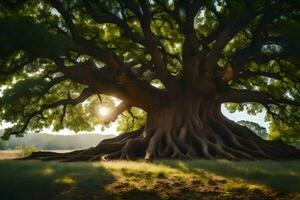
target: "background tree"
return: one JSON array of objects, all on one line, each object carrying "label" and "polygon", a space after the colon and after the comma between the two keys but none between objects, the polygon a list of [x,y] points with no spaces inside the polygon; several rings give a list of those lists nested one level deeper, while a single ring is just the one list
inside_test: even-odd
[{"label": "background tree", "polygon": [[91,160],[102,158],[188,158],[225,158],[229,159],[282,158],[299,158],[299,151],[281,142],[271,142],[263,140],[248,129],[225,118],[220,111],[221,104],[226,102],[229,109],[240,109],[245,107],[252,113],[267,110],[269,120],[276,121],[289,126],[299,127],[299,83],[300,75],[299,68],[300,36],[299,11],[300,5],[298,1],[268,0],[236,0],[232,1],[222,0],[211,1],[201,0],[183,1],[149,0],[120,0],[102,1],[75,0],[69,1],[50,0],[44,1],[5,1],[1,3],[2,7],[0,23],[1,84],[7,87],[0,101],[2,109],[0,116],[2,120],[14,122],[15,126],[5,130],[3,138],[8,139],[10,135],[22,136],[26,129],[39,130],[48,127],[58,130],[64,127],[77,131],[85,129],[90,131],[100,121],[94,110],[101,100],[100,95],[110,95],[122,100],[106,122],[116,120],[117,116],[133,107],[139,108],[147,113],[147,120],[142,128],[102,142],[94,148],[64,154],[46,153],[34,153],[32,157],[40,157],[44,159]]},{"label": "background tree", "polygon": [[0,150],[5,150],[6,149],[6,145],[5,141],[0,141]]},{"label": "background tree", "polygon": [[259,136],[264,139],[267,139],[268,135],[267,129],[263,127],[262,127],[258,124],[250,121],[242,120],[237,122],[237,123],[241,125],[245,126],[251,130],[252,131]]}]

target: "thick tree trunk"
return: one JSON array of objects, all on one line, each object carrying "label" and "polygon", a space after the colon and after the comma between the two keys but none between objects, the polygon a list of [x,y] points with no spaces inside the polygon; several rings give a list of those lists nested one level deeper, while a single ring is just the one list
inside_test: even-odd
[{"label": "thick tree trunk", "polygon": [[220,111],[220,105],[214,102],[212,98],[206,97],[196,97],[192,95],[187,95],[182,98],[176,100],[171,104],[158,108],[152,110],[148,115],[148,119],[146,125],[142,129],[132,132],[122,134],[115,138],[105,140],[101,142],[95,147],[89,149],[76,151],[69,153],[61,154],[42,152],[33,153],[28,159],[57,160],[71,161],[109,159],[137,159],[142,158],[148,160],[164,158],[173,158],[188,159],[197,158],[214,159],[223,158],[231,160],[248,159],[252,160],[257,159],[296,159],[300,158],[300,151],[293,147],[281,142],[266,141],[257,136],[248,129],[233,122],[224,117]]}]

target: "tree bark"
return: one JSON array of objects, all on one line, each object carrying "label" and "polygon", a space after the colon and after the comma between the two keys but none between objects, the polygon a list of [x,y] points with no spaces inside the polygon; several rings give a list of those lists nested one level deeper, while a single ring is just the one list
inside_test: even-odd
[{"label": "tree bark", "polygon": [[114,138],[101,141],[96,147],[62,154],[47,152],[37,152],[26,158],[28,159],[75,161],[90,160],[88,161],[115,159],[143,159],[147,160],[168,158],[189,159],[201,158],[208,159],[224,159],[234,160],[247,159],[251,160],[260,159],[295,159],[300,158],[300,151],[293,147],[282,142],[268,141],[264,140],[245,127],[235,123],[222,115],[220,111],[220,104],[214,101],[213,98],[197,96],[189,93],[167,105],[161,107],[153,108],[148,114],[146,126],[136,131],[122,134]]}]

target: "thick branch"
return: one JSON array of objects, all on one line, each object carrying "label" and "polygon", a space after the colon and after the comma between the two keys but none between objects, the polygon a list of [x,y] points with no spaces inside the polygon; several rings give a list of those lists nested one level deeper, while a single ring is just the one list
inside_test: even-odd
[{"label": "thick branch", "polygon": [[67,10],[64,9],[61,3],[57,0],[50,0],[52,6],[57,9],[57,10],[62,16],[66,23],[67,27],[68,27],[73,38],[76,43],[80,45],[79,51],[86,53],[99,59],[104,62],[108,63],[110,61],[109,57],[111,57],[110,51],[108,51],[104,52],[104,50],[98,47],[93,41],[89,41],[84,38],[81,36],[79,31],[73,22],[70,15]]},{"label": "thick branch", "polygon": [[78,30],[74,24],[69,14],[63,7],[61,3],[57,0],[50,0],[50,2],[55,9],[61,14],[64,19],[66,23],[67,24],[72,36],[73,36],[74,40],[78,42],[82,40],[82,37],[80,35]]},{"label": "thick branch", "polygon": [[63,82],[63,81],[67,80],[67,77],[65,76],[59,76],[61,77],[57,77],[51,80],[43,89],[41,93],[41,94],[45,94],[47,92],[54,86],[59,83]]},{"label": "thick branch", "polygon": [[185,2],[184,6],[186,14],[186,18],[184,24],[183,31],[185,38],[185,40],[183,46],[183,51],[182,55],[183,63],[183,72],[185,81],[191,84],[195,84],[198,76],[199,53],[198,48],[198,41],[195,29],[194,28],[194,20],[195,16],[200,8],[201,4],[200,1],[196,1],[192,4],[187,3],[189,2]]},{"label": "thick branch", "polygon": [[[224,48],[236,34],[241,30],[247,25],[248,25],[250,21],[260,14],[262,12],[254,12],[250,8],[241,19],[235,25],[231,26],[227,26],[218,36],[213,46],[211,51],[207,57],[204,65],[205,69],[211,72],[216,70],[216,65],[221,55]],[[279,15],[279,9],[283,1],[278,1],[272,6],[267,7],[263,10],[264,14],[260,22],[255,29],[253,33],[252,43],[241,53],[239,51],[239,55],[234,59],[233,64],[234,68],[239,68],[244,63],[240,64],[244,59],[244,58],[249,56],[252,52],[257,50],[260,43],[259,41],[261,38],[261,32],[265,29],[266,25],[272,21],[275,17]],[[238,70],[234,70],[235,73]]]},{"label": "thick branch", "polygon": [[195,31],[194,28],[194,19],[202,4],[201,3],[203,2],[199,1],[193,1],[193,3],[188,3],[190,2],[186,1],[183,3],[183,7],[185,11],[185,20],[184,24],[183,31],[185,34],[191,33]]},{"label": "thick branch", "polygon": [[165,100],[165,95],[160,90],[149,85],[146,81],[135,79],[133,77],[129,77],[123,73],[116,74],[114,70],[110,67],[106,66],[98,69],[94,63],[78,63],[77,65],[69,67],[65,67],[62,59],[56,59],[55,62],[61,71],[71,80],[88,86],[94,89],[100,93],[116,97],[125,101],[129,102],[133,105],[141,108],[145,110],[149,110],[153,106],[159,104]]},{"label": "thick branch", "polygon": [[[252,56],[256,56],[259,52],[261,48],[261,47],[265,41],[265,34],[263,33],[265,30],[267,25],[277,17],[279,16],[280,12],[279,8],[280,8],[282,2],[280,1],[271,7],[266,9],[264,13],[265,13],[261,18],[261,19],[258,25],[257,25],[252,33],[252,38],[251,42],[248,47],[237,52],[235,56],[233,58],[231,64],[233,67],[234,74],[233,79],[237,78],[242,67],[248,62],[249,62],[249,58]],[[275,56],[277,55],[276,53]],[[271,59],[273,58],[268,58]]]},{"label": "thick branch", "polygon": [[218,34],[218,38],[217,36],[216,41],[213,46],[210,52],[206,58],[204,63],[203,66],[204,67],[206,71],[211,72],[215,71],[217,66],[216,64],[218,61],[221,55],[224,48],[236,34],[237,32],[249,22],[252,17],[246,17],[238,26],[234,27],[228,27],[226,28]]},{"label": "thick branch", "polygon": [[[148,50],[152,58],[152,60],[154,64],[157,69],[160,79],[165,86],[169,92],[169,96],[174,96],[179,93],[180,86],[179,85],[175,78],[171,75],[167,68],[167,64],[163,61],[163,56],[161,52],[158,48],[157,40],[151,30],[150,25],[152,14],[148,8],[145,0],[140,0],[139,2],[141,6],[142,14],[139,12],[135,11],[135,12],[141,23],[142,28],[147,42],[146,43],[147,50]],[[129,4],[133,4],[136,6],[130,5],[126,5],[132,7],[133,11],[135,10],[134,8],[139,6],[133,2]],[[124,1],[127,2],[128,4],[128,1]]]},{"label": "thick branch", "polygon": [[221,97],[221,101],[222,103],[229,102],[240,103],[251,102],[255,102],[260,103],[264,105],[273,104],[284,104],[291,105],[299,107],[300,106],[300,102],[297,102],[292,100],[280,98],[276,98],[265,92],[254,91],[248,90],[243,90],[231,89],[230,91],[225,94]]},{"label": "thick branch", "polygon": [[[82,53],[85,53],[95,57],[104,62],[112,69],[113,73],[113,77],[111,78],[109,83],[102,81],[96,80],[100,73],[94,73],[99,70],[95,67],[81,67],[76,70],[64,67],[62,60],[56,63],[65,74],[72,80],[92,87],[106,94],[115,96],[121,99],[136,98],[133,102],[139,101],[138,106],[145,108],[145,103],[140,102],[142,101],[147,102],[149,107],[149,102],[153,101],[153,95],[149,93],[149,91],[141,89],[139,84],[132,78],[128,72],[128,69],[123,61],[113,50],[109,49],[104,50],[100,48],[95,44],[91,41],[89,41],[81,37],[80,36],[68,13],[66,11],[58,1],[52,0],[53,6],[57,8],[65,20],[76,42],[80,45],[80,49]],[[131,5],[136,3],[133,2],[125,2]],[[156,103],[158,101],[154,101]]]}]

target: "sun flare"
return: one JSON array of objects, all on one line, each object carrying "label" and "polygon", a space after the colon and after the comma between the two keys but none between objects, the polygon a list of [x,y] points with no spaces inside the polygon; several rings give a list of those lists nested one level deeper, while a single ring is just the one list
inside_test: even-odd
[{"label": "sun flare", "polygon": [[101,106],[98,111],[99,115],[103,117],[105,117],[109,115],[110,111],[111,110],[107,107],[103,106]]}]

